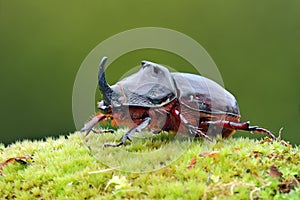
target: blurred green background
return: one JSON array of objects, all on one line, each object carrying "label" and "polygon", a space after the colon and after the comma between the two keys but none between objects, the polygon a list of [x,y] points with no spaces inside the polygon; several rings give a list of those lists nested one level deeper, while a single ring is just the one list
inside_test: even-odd
[{"label": "blurred green background", "polygon": [[[280,128],[284,126],[283,137],[295,144],[300,144],[300,133],[298,127],[300,123],[300,86],[299,82],[300,62],[299,56],[300,40],[300,0],[294,0],[285,1],[279,0],[259,0],[245,1],[239,0],[223,1],[219,0],[209,1],[198,0],[190,1],[171,1],[139,0],[112,1],[108,0],[86,1],[80,1],[0,0],[0,89],[1,93],[0,108],[0,119],[1,127],[0,142],[8,143],[25,138],[40,138],[73,132],[75,128],[72,115],[72,90],[77,70],[84,59],[91,50],[102,41],[115,34],[132,28],[149,26],[170,28],[183,33],[199,42],[211,56],[216,63],[222,75],[226,88],[236,96],[242,113],[243,119],[270,129],[277,135]],[[169,65],[176,69],[188,71],[192,70],[185,61],[177,56],[167,52],[149,49],[131,52],[121,57],[110,66],[108,72],[108,81],[113,84],[131,67],[139,65],[140,61],[146,59]]]}]

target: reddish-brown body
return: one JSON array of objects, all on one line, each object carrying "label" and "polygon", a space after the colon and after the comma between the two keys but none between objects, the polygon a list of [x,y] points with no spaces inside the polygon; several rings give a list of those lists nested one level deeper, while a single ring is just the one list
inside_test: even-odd
[{"label": "reddish-brown body", "polygon": [[101,112],[84,125],[82,131],[91,131],[93,126],[108,119],[112,119],[112,125],[117,127],[126,126],[130,128],[128,132],[124,134],[120,143],[116,144],[109,144],[106,146],[119,146],[125,143],[127,139],[131,140],[132,133],[133,134],[147,128],[156,133],[163,131],[179,133],[186,133],[192,136],[199,136],[211,140],[211,137],[221,134],[223,138],[228,138],[237,130],[243,130],[264,133],[272,138],[276,138],[271,132],[266,129],[255,126],[250,126],[248,121],[240,123],[240,111],[235,97],[229,92],[215,82],[202,76],[186,73],[172,73],[166,68],[162,66],[151,62],[143,61],[141,68],[138,72],[127,77],[112,86],[107,85],[104,73],[104,66],[107,59],[105,57],[101,60],[98,81],[99,88],[103,95],[103,100],[97,104]]},{"label": "reddish-brown body", "polygon": [[111,116],[113,126],[120,127],[120,126],[129,127],[130,129],[135,127],[141,123],[145,117],[149,116],[151,119],[151,123],[147,128],[154,132],[167,131],[173,133],[188,133],[187,127],[182,124],[180,119],[172,114],[172,110],[179,110],[181,113],[191,125],[199,128],[203,132],[209,136],[214,136],[216,132],[221,131],[223,138],[227,138],[231,136],[236,130],[224,128],[221,130],[215,130],[220,127],[212,128],[209,132],[208,129],[209,127],[207,123],[200,123],[202,122],[222,120],[227,121],[235,122],[239,122],[239,118],[236,116],[228,114],[211,114],[192,110],[184,106],[180,106],[179,101],[173,101],[163,107],[159,108],[149,108],[133,106],[124,107],[113,112]]}]

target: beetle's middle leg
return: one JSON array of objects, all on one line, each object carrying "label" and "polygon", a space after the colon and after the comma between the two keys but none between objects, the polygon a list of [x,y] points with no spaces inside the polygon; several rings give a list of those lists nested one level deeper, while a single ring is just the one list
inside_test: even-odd
[{"label": "beetle's middle leg", "polygon": [[208,140],[208,141],[212,141],[212,139],[203,132],[197,127],[191,125],[188,121],[178,110],[175,109],[171,111],[174,116],[182,122],[180,123],[183,123],[187,128],[189,132],[193,137],[195,134]]},{"label": "beetle's middle leg", "polygon": [[139,132],[145,128],[151,123],[151,119],[150,117],[146,117],[139,125],[131,129],[122,136],[121,141],[121,142],[114,144],[106,143],[105,142],[104,147],[112,146],[110,147],[118,147],[122,145],[124,145],[127,140],[132,141],[132,135],[137,132]]},{"label": "beetle's middle leg", "polygon": [[[250,122],[249,121],[245,122],[240,122],[242,123],[237,122],[233,122],[224,120],[218,120],[216,121],[209,121],[201,122],[201,124],[212,125],[220,126],[227,129],[237,130],[241,130],[253,132],[258,133],[262,133],[266,134],[271,138],[275,140],[276,138],[270,131],[264,128],[263,128],[256,126],[250,126]],[[226,138],[230,136],[231,135],[221,135]]]}]

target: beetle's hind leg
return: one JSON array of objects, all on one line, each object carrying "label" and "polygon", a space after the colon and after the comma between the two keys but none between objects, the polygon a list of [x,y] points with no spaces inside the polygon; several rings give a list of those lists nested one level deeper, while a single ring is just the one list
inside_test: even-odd
[{"label": "beetle's hind leg", "polygon": [[[267,135],[271,138],[275,140],[276,138],[273,134],[273,133],[268,130],[267,129],[256,126],[250,126],[250,122],[249,121],[245,122],[240,122],[242,123],[237,122],[233,122],[224,120],[219,120],[215,121],[211,121],[201,122],[204,123],[207,125],[214,125],[222,127],[227,129],[236,130],[241,130],[248,131],[256,133],[262,133]],[[229,134],[225,135],[221,135],[226,138],[227,138],[231,135]]]}]

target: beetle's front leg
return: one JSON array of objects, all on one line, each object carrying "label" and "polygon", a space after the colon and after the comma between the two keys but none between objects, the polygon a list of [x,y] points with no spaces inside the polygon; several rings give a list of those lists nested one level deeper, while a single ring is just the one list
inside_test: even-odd
[{"label": "beetle's front leg", "polygon": [[104,147],[118,147],[122,145],[124,145],[127,140],[132,141],[132,135],[137,132],[141,132],[141,130],[142,130],[148,126],[151,122],[151,118],[149,117],[146,118],[137,126],[131,129],[122,136],[121,141],[121,142],[114,144],[106,143],[105,142]]},{"label": "beetle's front leg", "polygon": [[112,129],[102,130],[97,130],[93,128],[91,130],[92,132],[97,134],[102,133],[113,133],[116,132]]},{"label": "beetle's front leg", "polygon": [[[92,128],[99,122],[103,120],[107,119],[107,116],[101,113],[100,113],[98,114],[91,119],[91,120],[86,123],[85,123],[84,127],[79,131],[82,132],[86,132],[86,135],[88,135],[90,131],[92,131],[96,133],[98,132]],[[111,132],[111,130],[107,131],[110,132]]]}]

